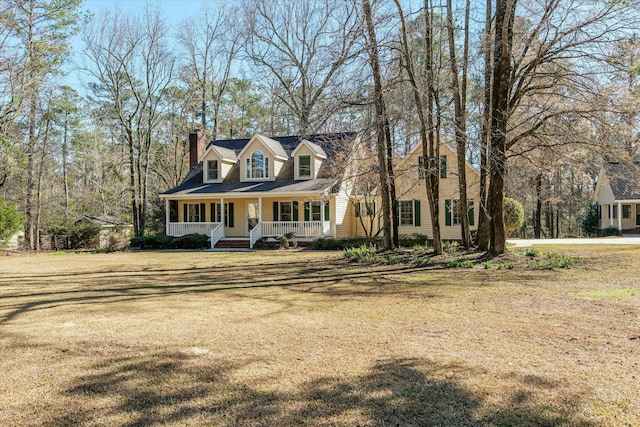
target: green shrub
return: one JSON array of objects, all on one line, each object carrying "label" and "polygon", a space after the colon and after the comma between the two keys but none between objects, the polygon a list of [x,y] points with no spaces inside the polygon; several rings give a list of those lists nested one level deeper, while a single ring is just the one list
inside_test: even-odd
[{"label": "green shrub", "polygon": [[501,262],[497,265],[497,269],[513,269],[515,266],[516,265],[512,262]]},{"label": "green shrub", "polygon": [[430,248],[425,244],[417,244],[413,246],[413,250],[417,252],[425,252],[429,251]]},{"label": "green shrub", "polygon": [[536,257],[540,256],[540,251],[536,249],[532,249],[532,248],[524,251],[523,255],[525,256],[532,257]]},{"label": "green shrub", "polygon": [[314,240],[311,245],[311,249],[320,250],[341,250],[359,247],[363,245],[371,245],[378,247],[381,240],[380,238],[364,237],[351,237],[347,238],[338,239],[328,238],[322,238]]},{"label": "green shrub", "polygon": [[482,264],[485,269],[490,269],[494,266],[493,265],[491,261],[487,261]]},{"label": "green shrub", "polygon": [[383,258],[384,263],[393,265],[394,264],[403,264],[407,262],[404,259],[392,254],[386,254]]},{"label": "green shrub", "polygon": [[171,242],[171,246],[178,249],[198,249],[205,248],[209,247],[208,239],[210,238],[207,235],[194,233],[195,234],[188,234],[183,236],[177,237]]},{"label": "green shrub", "polygon": [[468,260],[464,260],[456,259],[458,260],[453,260],[446,262],[445,266],[448,268],[473,268],[474,264],[472,261]]},{"label": "green shrub", "polygon": [[412,247],[416,245],[425,245],[426,247],[429,237],[424,234],[414,233],[409,235],[399,235],[398,241],[400,247]]},{"label": "green shrub", "polygon": [[450,254],[454,254],[458,251],[459,247],[459,243],[456,241],[447,241],[443,242],[443,251],[446,253]]},{"label": "green shrub", "polygon": [[377,253],[377,247],[371,244],[365,246],[364,244],[359,247],[348,248],[343,250],[343,256],[347,259],[351,261],[360,262],[378,262],[380,259]]},{"label": "green shrub", "polygon": [[433,259],[429,257],[416,257],[413,259],[413,263],[418,266],[427,266],[434,265],[435,263]]},{"label": "green shrub", "polygon": [[616,226],[609,226],[604,229],[603,228],[602,235],[604,237],[610,237],[614,236],[619,237],[623,235],[621,233]]},{"label": "green shrub", "polygon": [[137,236],[132,238],[130,242],[130,246],[135,248],[146,249],[168,249],[173,247],[172,243],[174,239],[172,236],[162,235],[151,235],[149,236]]},{"label": "green shrub", "polygon": [[599,221],[599,215],[598,204],[594,203],[589,206],[582,221],[581,227],[584,234],[588,236],[592,236],[596,234]]},{"label": "green shrub", "polygon": [[524,210],[521,203],[511,198],[505,197],[503,204],[503,219],[505,231],[505,235],[508,236],[514,231],[520,229],[524,223]]},{"label": "green shrub", "polygon": [[100,239],[101,227],[95,224],[77,223],[68,228],[67,233],[70,243],[72,249],[97,249],[100,245]]},{"label": "green shrub", "polygon": [[6,200],[0,197],[0,240],[7,240],[20,230],[24,221],[23,216],[18,211],[15,206],[8,204]]}]

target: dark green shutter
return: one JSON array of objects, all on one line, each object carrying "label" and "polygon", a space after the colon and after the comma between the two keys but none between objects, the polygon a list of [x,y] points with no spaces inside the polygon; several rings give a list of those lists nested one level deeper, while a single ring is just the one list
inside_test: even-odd
[{"label": "dark green shutter", "polygon": [[468,202],[468,212],[469,226],[474,226],[474,201],[472,200]]},{"label": "dark green shutter", "polygon": [[419,179],[423,179],[424,177],[424,158],[423,156],[419,156],[418,159],[418,164],[419,168],[418,175]]},{"label": "dark green shutter", "polygon": [[420,206],[420,200],[414,200],[414,226],[419,227],[417,226],[421,226]]},{"label": "dark green shutter", "polygon": [[292,214],[293,221],[298,221],[299,217],[298,212],[298,201],[293,201],[292,206],[293,213]]},{"label": "dark green shutter", "polygon": [[228,227],[233,228],[234,226],[234,203],[228,203],[228,216],[227,214],[228,222]]},{"label": "dark green shutter", "polygon": [[360,202],[356,202],[355,205],[355,215],[356,217],[360,217],[361,215],[361,204]]},{"label": "dark green shutter", "polygon": [[199,216],[200,222],[206,222],[205,213],[205,208],[206,204],[204,203],[200,203],[200,214]]},{"label": "dark green shutter", "polygon": [[210,222],[216,222],[215,209],[215,207],[216,203],[210,203]]},{"label": "dark green shutter", "polygon": [[279,203],[276,201],[274,201],[273,204],[273,221],[279,221]]},{"label": "dark green shutter", "polygon": [[451,208],[451,201],[452,200],[449,199],[445,200],[445,225],[447,226],[451,226],[452,221]]},{"label": "dark green shutter", "polygon": [[310,202],[306,201],[308,202],[304,202],[304,221],[306,222],[310,221]]},{"label": "dark green shutter", "polygon": [[324,221],[329,221],[329,219],[330,207],[329,202],[326,202],[324,206]]},{"label": "dark green shutter", "polygon": [[188,205],[185,203],[183,206],[183,222],[188,222]]},{"label": "dark green shutter", "polygon": [[447,178],[447,156],[445,155],[441,155],[440,158],[440,178]]}]

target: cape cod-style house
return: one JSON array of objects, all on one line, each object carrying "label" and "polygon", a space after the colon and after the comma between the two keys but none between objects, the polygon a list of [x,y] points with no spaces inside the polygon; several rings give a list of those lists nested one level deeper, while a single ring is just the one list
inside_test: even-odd
[{"label": "cape cod-style house", "polygon": [[[180,185],[161,194],[166,204],[166,234],[174,236],[196,233],[211,235],[211,248],[218,244],[251,247],[262,237],[277,237],[294,232],[300,241],[324,237],[338,238],[367,235],[380,229],[380,203],[375,194],[363,194],[356,191],[360,138],[357,133],[345,133],[276,137],[271,138],[257,133],[249,139],[216,140],[206,143],[202,132],[190,134],[190,170]],[[401,234],[425,234],[432,237],[429,209],[422,177],[421,148],[419,144],[402,163],[396,180]],[[455,152],[444,143],[441,147],[440,177],[440,212],[442,237],[448,240],[460,239],[460,210],[458,204],[458,187]],[[479,192],[477,171],[468,165],[469,198],[470,202],[469,217],[472,230],[476,228],[477,216],[474,204]]]}]

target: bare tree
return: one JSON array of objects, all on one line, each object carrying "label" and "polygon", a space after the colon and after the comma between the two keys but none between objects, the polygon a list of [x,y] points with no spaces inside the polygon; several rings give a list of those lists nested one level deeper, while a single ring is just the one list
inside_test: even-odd
[{"label": "bare tree", "polygon": [[245,53],[262,70],[266,78],[274,78],[281,90],[275,92],[280,102],[287,106],[296,119],[297,133],[310,133],[320,128],[340,106],[342,86],[349,82],[345,67],[355,55],[354,48],[359,32],[358,9],[352,1],[335,2],[331,0],[307,1],[269,0],[246,0],[244,6],[246,36]]},{"label": "bare tree", "polygon": [[213,111],[211,130],[211,136],[214,140],[218,138],[221,106],[229,78],[231,67],[240,47],[240,33],[234,23],[238,19],[236,11],[222,7],[214,12],[206,4],[196,18],[190,18],[184,21],[178,38],[186,50],[187,58],[187,66],[185,70],[188,79],[192,79],[200,98],[200,116],[202,127],[206,132],[209,128],[207,118],[208,105],[210,104]]},{"label": "bare tree", "polygon": [[104,106],[118,124],[121,137],[128,148],[129,178],[129,188],[134,229],[136,235],[144,235],[147,207],[148,183],[155,133],[162,117],[161,111],[163,91],[173,80],[174,59],[168,49],[168,28],[158,11],[147,8],[142,18],[124,17],[118,11],[105,13],[88,27],[82,35],[87,46],[86,55],[90,65],[86,69],[96,81],[92,86],[93,94]]}]

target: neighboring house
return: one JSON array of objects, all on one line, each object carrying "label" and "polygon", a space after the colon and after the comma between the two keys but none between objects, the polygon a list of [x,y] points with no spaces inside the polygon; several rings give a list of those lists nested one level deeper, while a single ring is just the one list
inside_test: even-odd
[{"label": "neighboring house", "polygon": [[600,231],[608,227],[614,227],[624,233],[640,233],[640,161],[629,162],[607,162],[601,170],[596,186],[594,198],[598,205],[600,219],[598,229]]},{"label": "neighboring house", "polygon": [[[252,247],[261,237],[277,237],[293,232],[300,240],[330,237],[340,238],[365,235],[367,230],[379,231],[380,222],[380,203],[375,195],[357,193],[357,175],[360,171],[356,153],[360,152],[360,139],[357,133],[326,134],[267,138],[259,133],[248,139],[218,140],[205,145],[204,135],[200,132],[190,134],[190,170],[180,185],[159,195],[166,203],[166,234],[174,236],[197,233],[210,235],[212,248],[223,239]],[[429,210],[424,183],[419,166],[421,146],[417,146],[403,163],[397,179],[400,220],[400,234],[432,234]],[[443,239],[460,239],[460,233],[455,153],[447,146],[442,145],[441,209]],[[479,194],[477,172],[468,165],[469,198],[474,202]],[[477,212],[471,207],[470,217],[473,230],[477,222]]]},{"label": "neighboring house", "polygon": [[116,234],[122,237],[131,237],[133,234],[133,225],[120,218],[112,216],[104,216],[96,217],[88,215],[84,215],[74,221],[73,224],[90,224],[97,225],[101,227],[99,242],[99,249],[107,249],[109,245],[109,240],[112,235]]}]

